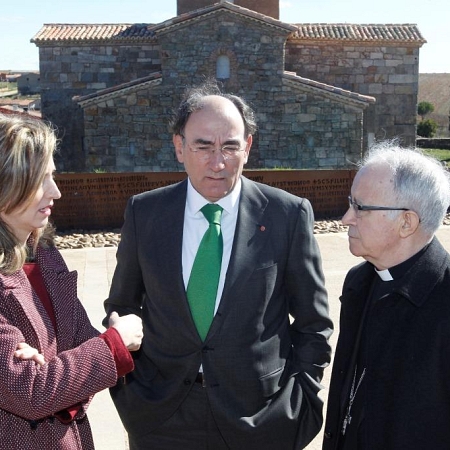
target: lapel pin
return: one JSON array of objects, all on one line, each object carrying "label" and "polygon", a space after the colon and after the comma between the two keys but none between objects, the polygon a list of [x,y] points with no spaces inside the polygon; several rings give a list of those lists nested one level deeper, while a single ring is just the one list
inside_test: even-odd
[{"label": "lapel pin", "polygon": [[264,232],[266,229],[267,228],[263,225],[260,225],[260,231]]}]

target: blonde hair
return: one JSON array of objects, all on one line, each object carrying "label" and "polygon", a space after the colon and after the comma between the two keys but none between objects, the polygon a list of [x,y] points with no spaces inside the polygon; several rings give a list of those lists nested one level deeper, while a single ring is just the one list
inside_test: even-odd
[{"label": "blonde hair", "polygon": [[[53,128],[41,120],[25,114],[0,114],[0,212],[8,214],[19,209],[25,209],[32,200],[43,181],[50,160],[55,152],[57,144],[57,139]],[[27,247],[20,242],[4,221],[0,217],[0,272],[4,274],[10,274],[20,269],[26,261],[27,255]],[[33,250],[35,250],[39,242],[47,243],[52,242],[52,225],[36,230],[32,233]]]}]

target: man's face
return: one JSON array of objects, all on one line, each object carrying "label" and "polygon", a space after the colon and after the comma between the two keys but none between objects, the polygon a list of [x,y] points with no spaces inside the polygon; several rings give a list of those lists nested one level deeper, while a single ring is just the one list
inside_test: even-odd
[{"label": "man's face", "polygon": [[[348,234],[350,251],[353,255],[362,257],[373,264],[381,271],[392,266],[393,255],[397,252],[401,243],[400,230],[402,222],[402,215],[400,210],[397,214],[387,211],[356,211],[351,206],[342,219],[342,223],[349,226]],[[387,167],[378,166],[370,168],[362,168],[355,177],[351,191],[352,200],[360,205],[398,207],[404,205],[396,205],[393,198],[392,175]]]},{"label": "man's face", "polygon": [[[184,132],[184,138],[180,135],[174,135],[173,140],[178,161],[183,164],[193,186],[202,196],[211,202],[215,202],[227,195],[233,190],[242,173],[244,165],[247,161],[252,141],[251,135],[245,136],[245,128],[241,115],[231,101],[218,96],[210,96],[205,99],[205,107],[191,114],[186,124]],[[237,152],[234,159],[225,159],[223,155],[219,149],[228,145],[238,146],[242,151]],[[200,146],[213,146],[215,150],[205,161],[205,153],[191,151]]]}]

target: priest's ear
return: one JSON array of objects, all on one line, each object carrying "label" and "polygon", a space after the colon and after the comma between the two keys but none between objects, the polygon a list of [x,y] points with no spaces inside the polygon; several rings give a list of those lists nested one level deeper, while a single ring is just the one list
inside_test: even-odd
[{"label": "priest's ear", "polygon": [[417,213],[411,210],[402,212],[402,220],[400,230],[400,236],[405,238],[415,233],[420,224],[420,219]]}]

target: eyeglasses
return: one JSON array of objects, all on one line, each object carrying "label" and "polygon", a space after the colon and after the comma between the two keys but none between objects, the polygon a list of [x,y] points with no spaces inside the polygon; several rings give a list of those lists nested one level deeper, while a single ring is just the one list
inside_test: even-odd
[{"label": "eyeglasses", "polygon": [[190,151],[194,153],[197,157],[199,159],[203,161],[207,161],[211,159],[213,155],[216,150],[220,151],[225,161],[226,160],[233,160],[239,158],[240,154],[246,149],[238,144],[227,144],[222,146],[217,149],[214,145],[210,144],[206,144],[200,143],[192,145],[186,143],[184,136],[182,136],[183,140],[186,144]]},{"label": "eyeglasses", "polygon": [[361,205],[357,203],[353,200],[351,196],[348,196],[349,206],[349,207],[353,209],[357,215],[362,211],[382,210],[389,211],[399,210],[408,211],[411,209],[409,208],[391,207],[377,206]]}]

